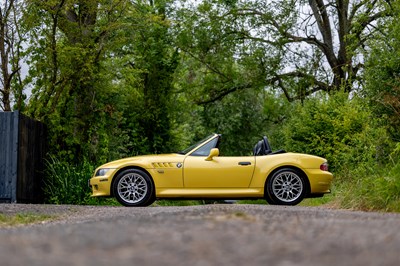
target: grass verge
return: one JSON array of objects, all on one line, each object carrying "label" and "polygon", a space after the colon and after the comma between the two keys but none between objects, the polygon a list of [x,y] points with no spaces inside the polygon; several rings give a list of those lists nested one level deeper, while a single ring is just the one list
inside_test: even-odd
[{"label": "grass verge", "polygon": [[12,215],[8,215],[0,214],[0,227],[16,226],[20,225],[24,225],[38,223],[46,221],[53,220],[56,218],[55,216],[39,214],[26,214],[20,213],[18,214]]}]

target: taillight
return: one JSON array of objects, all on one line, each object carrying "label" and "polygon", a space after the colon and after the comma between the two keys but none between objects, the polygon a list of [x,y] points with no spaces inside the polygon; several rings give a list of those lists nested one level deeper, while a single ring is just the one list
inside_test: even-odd
[{"label": "taillight", "polygon": [[324,163],[320,165],[320,170],[324,171],[328,171],[329,169],[328,162],[324,162]]}]

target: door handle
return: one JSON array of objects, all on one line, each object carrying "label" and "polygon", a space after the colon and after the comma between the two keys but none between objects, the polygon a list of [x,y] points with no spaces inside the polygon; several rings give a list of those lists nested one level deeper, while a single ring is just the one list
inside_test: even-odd
[{"label": "door handle", "polygon": [[251,162],[239,162],[238,165],[245,166],[251,165]]}]

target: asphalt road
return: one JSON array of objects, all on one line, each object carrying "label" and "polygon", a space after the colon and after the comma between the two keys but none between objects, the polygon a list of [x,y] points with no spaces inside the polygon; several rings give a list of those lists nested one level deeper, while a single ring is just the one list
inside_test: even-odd
[{"label": "asphalt road", "polygon": [[0,265],[58,265],[186,265],[190,266],[225,265],[277,265],[281,266],[300,265],[364,265],[400,265],[400,215],[332,210],[320,208],[288,207],[261,205],[212,205],[189,207],[150,207],[146,208],[58,206],[14,205],[1,204],[0,213],[10,213],[19,207],[26,211],[55,213],[62,216],[60,220],[33,225],[0,229]]}]

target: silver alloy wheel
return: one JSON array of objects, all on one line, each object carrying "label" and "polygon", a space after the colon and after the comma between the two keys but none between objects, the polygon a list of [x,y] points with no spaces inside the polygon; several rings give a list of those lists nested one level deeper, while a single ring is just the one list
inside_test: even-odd
[{"label": "silver alloy wheel", "polygon": [[118,195],[122,198],[121,199],[128,203],[137,203],[144,199],[147,193],[148,187],[148,186],[145,179],[142,175],[135,173],[127,173],[126,175],[122,176],[118,183],[117,188]]},{"label": "silver alloy wheel", "polygon": [[285,171],[276,176],[273,181],[272,186],[272,190],[274,195],[281,201],[289,203],[294,201],[298,199],[301,195],[303,191],[303,184],[301,179],[296,173],[289,171]]}]

